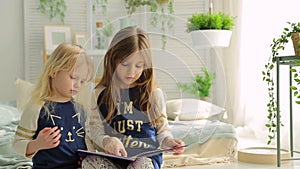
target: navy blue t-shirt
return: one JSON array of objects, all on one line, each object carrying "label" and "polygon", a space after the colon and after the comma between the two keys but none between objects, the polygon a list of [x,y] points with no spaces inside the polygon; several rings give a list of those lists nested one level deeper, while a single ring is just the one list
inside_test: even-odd
[{"label": "navy blue t-shirt", "polygon": [[[71,101],[61,103],[59,102],[51,103],[53,105],[54,103],[53,109],[50,105],[49,109],[51,114],[46,114],[44,108],[40,109],[40,114],[38,120],[38,128],[33,138],[34,140],[40,131],[46,127],[53,127],[57,126],[61,133],[60,144],[56,147],[51,149],[41,150],[36,153],[32,159],[33,163],[33,168],[40,169],[74,169],[78,168],[78,162],[80,157],[77,152],[77,149],[87,149],[85,142],[85,131],[84,127],[85,117],[82,108],[77,110],[75,107],[75,103],[72,99]],[[48,100],[45,104],[50,103]]]},{"label": "navy blue t-shirt", "polygon": [[[114,114],[109,122],[104,125],[106,134],[119,138],[123,144],[126,150],[129,157],[147,151],[155,150],[160,146],[156,138],[157,134],[156,127],[152,126],[145,111],[142,111],[138,103],[139,93],[137,88],[130,88],[128,89],[121,89],[121,100],[117,103]],[[162,161],[162,154],[150,157],[155,168],[160,168]],[[101,105],[99,109],[100,109],[101,117],[105,118],[108,114],[106,105]],[[98,98],[98,105],[103,97],[103,91]]]}]

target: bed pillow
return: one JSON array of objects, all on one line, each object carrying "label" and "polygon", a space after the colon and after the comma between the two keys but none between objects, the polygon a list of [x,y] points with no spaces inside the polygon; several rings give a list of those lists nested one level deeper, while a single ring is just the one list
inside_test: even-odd
[{"label": "bed pillow", "polygon": [[20,110],[22,110],[24,107],[29,98],[32,91],[34,87],[35,86],[31,83],[22,79],[18,78],[17,78],[15,82],[16,92],[16,96],[17,108]]},{"label": "bed pillow", "polygon": [[[16,97],[17,107],[19,110],[23,110],[24,107],[27,102],[34,87],[34,84],[19,78],[17,78],[15,82],[16,91],[17,95]],[[91,96],[92,85],[89,84],[91,83],[87,83],[87,84],[82,86],[81,91],[75,96],[75,100],[82,104],[87,105],[88,105],[90,100],[89,100]]]},{"label": "bed pillow", "polygon": [[225,112],[225,109],[223,108],[208,102],[196,99],[173,99],[175,100],[170,100],[166,102],[166,106],[168,118],[172,120],[178,120],[182,121],[197,120],[205,119],[218,118]]}]

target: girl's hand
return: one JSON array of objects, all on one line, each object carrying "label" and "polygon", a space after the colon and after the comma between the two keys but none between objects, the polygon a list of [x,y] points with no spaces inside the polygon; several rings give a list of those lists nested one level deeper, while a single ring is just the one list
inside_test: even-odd
[{"label": "girl's hand", "polygon": [[103,144],[105,152],[105,153],[121,156],[125,156],[126,158],[127,154],[127,153],[122,143],[118,138],[114,137],[108,137],[103,140]]},{"label": "girl's hand", "polygon": [[48,149],[57,147],[59,145],[61,136],[60,131],[57,126],[52,128],[48,127],[47,127],[41,130],[38,135],[35,141],[40,150],[41,149]]},{"label": "girl's hand", "polygon": [[[168,137],[164,139],[161,146],[163,148],[169,148],[183,146],[186,144],[181,140],[178,140],[170,137]],[[178,148],[171,150],[170,151],[170,152],[174,152],[174,155],[178,155],[183,153],[185,149],[185,147],[180,147],[182,148]]]},{"label": "girl's hand", "polygon": [[46,127],[40,131],[36,139],[34,140],[32,140],[27,144],[26,155],[28,157],[32,155],[40,150],[44,149],[48,149],[56,147],[60,144],[60,139],[61,137],[60,130],[58,130],[58,127],[52,127],[54,128],[48,127]]}]

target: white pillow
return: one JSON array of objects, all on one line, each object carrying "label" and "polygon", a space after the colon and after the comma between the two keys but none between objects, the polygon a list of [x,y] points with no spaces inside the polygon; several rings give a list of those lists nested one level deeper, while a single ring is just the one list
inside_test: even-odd
[{"label": "white pillow", "polygon": [[204,101],[196,99],[176,99],[174,100],[170,100],[166,102],[167,116],[168,114],[169,119],[173,119],[173,120],[177,118],[182,121],[195,120],[207,119],[217,115],[221,115],[225,110],[225,109],[211,103]]},{"label": "white pillow", "polygon": [[29,98],[32,91],[34,87],[35,86],[31,83],[27,81],[23,80],[19,78],[17,78],[15,82],[16,92],[17,97],[16,95],[17,108],[20,110],[22,110],[24,107]]}]

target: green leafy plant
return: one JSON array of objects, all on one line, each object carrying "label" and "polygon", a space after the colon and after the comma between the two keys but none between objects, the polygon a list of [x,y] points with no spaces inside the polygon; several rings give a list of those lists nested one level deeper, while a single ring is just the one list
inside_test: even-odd
[{"label": "green leafy plant", "polygon": [[204,67],[201,68],[203,69],[201,69],[204,74],[204,76],[202,76],[198,74],[196,75],[191,83],[178,83],[178,87],[184,91],[188,93],[197,95],[200,99],[201,98],[209,97],[210,95],[212,85],[215,78],[215,74],[210,72]]},{"label": "green leafy plant", "polygon": [[[96,48],[100,49],[104,47],[104,48],[108,46],[109,40],[109,39],[113,34],[115,28],[114,27],[114,26],[108,18],[106,17],[107,11],[108,0],[94,0],[92,4],[93,15],[94,14],[96,14],[97,9],[100,9],[102,15],[104,15],[100,17],[102,18],[106,18],[102,20],[106,20],[101,28],[101,30],[96,30],[96,35],[97,37],[98,35],[98,40],[101,39],[100,40],[102,39],[102,44],[104,44],[104,46],[99,45],[100,43],[98,42],[98,46],[97,44]],[[105,35],[102,37],[99,37],[100,35],[101,34]]]},{"label": "green leafy plant", "polygon": [[234,25],[234,17],[230,16],[230,15],[219,12],[220,13],[215,13],[211,14],[207,13],[199,14],[195,14],[188,18],[187,28],[187,32],[190,32],[196,30],[212,29],[227,30],[231,30]]},{"label": "green leafy plant", "polygon": [[107,0],[95,0],[92,5],[92,9],[95,14],[96,8],[98,8],[100,5],[101,13],[105,16],[107,12],[107,4],[108,4]]},{"label": "green leafy plant", "polygon": [[112,23],[111,23],[108,19],[106,23],[104,23],[104,27],[102,28],[103,34],[107,37],[109,37],[113,35],[114,27]]},{"label": "green leafy plant", "polygon": [[125,0],[125,5],[126,5],[125,7],[127,11],[127,14],[131,16],[132,14],[136,12],[137,8],[139,8],[139,7],[147,5],[148,6],[155,6],[155,4],[153,0]]},{"label": "green leafy plant", "polygon": [[[276,62],[276,57],[279,56],[279,52],[284,50],[285,49],[285,45],[290,41],[294,33],[299,33],[300,31],[300,22],[296,23],[287,22],[289,26],[284,28],[282,33],[281,34],[278,38],[274,38],[270,46],[271,48],[271,55],[264,67],[264,70],[262,71],[263,79],[267,84],[268,91],[268,95],[269,99],[267,105],[268,117],[267,115],[268,121],[265,125],[268,129],[269,132],[268,137],[268,142],[266,143],[270,144],[275,137],[277,131],[276,129],[277,125],[276,121],[277,115],[277,103],[275,90],[274,73],[273,73]],[[293,85],[289,87],[293,90],[294,97],[296,98],[295,102],[300,105],[300,90],[297,86]],[[293,77],[294,83],[295,81],[298,86],[300,83],[300,74],[294,67],[289,70],[293,73]],[[299,61],[295,63],[295,64],[299,66]],[[280,120],[280,125],[284,125],[281,122]]]},{"label": "green leafy plant", "polygon": [[[152,26],[156,27],[158,23],[159,20],[161,24],[162,25],[160,25],[162,33],[163,33],[161,39],[162,45],[162,49],[165,50],[166,44],[166,38],[165,31],[166,33],[166,28],[170,31],[171,31],[175,28],[173,27],[174,19],[171,15],[174,13],[173,1],[171,0],[154,0],[157,2],[155,3],[150,8],[150,12],[154,12],[153,13],[151,17],[151,21],[150,22]],[[159,18],[158,13],[157,9],[160,8],[160,16]],[[167,12],[166,10],[167,8]]]},{"label": "green leafy plant", "polygon": [[[158,26],[158,23],[161,23],[160,26],[162,33],[161,41],[162,43],[162,49],[165,50],[166,42],[166,37],[165,33],[167,28],[169,29],[167,30],[173,30],[173,18],[168,15],[174,13],[173,2],[173,0],[125,0],[125,7],[129,16],[136,12],[137,9],[142,6],[147,6],[149,7],[149,11],[153,13],[151,17],[151,22],[150,20],[151,25],[155,27]],[[160,10],[160,11],[157,10],[161,9]]]},{"label": "green leafy plant", "polygon": [[65,15],[66,9],[67,11],[67,7],[65,1],[66,0],[40,0],[40,3],[38,8],[41,13],[48,15],[50,20],[51,20],[56,17],[59,17],[61,22],[64,23]]}]

